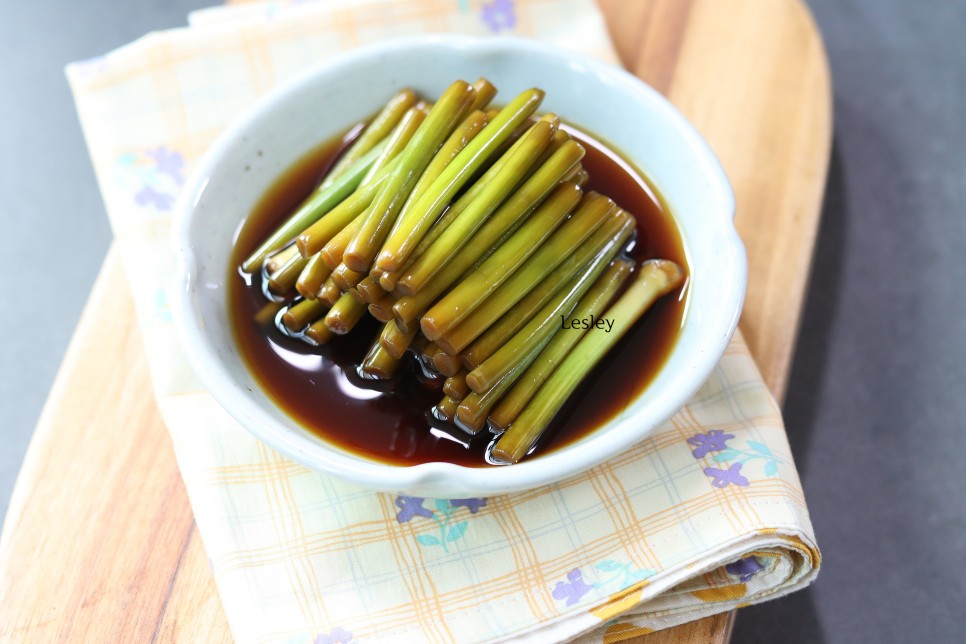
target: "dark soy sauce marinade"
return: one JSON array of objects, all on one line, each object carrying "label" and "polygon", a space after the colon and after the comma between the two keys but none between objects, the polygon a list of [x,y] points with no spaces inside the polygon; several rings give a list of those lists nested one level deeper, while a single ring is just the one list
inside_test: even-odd
[{"label": "dark soy sauce marinade", "polygon": [[[426,381],[409,355],[393,383],[374,383],[360,379],[355,370],[378,333],[381,324],[368,316],[349,334],[318,348],[256,324],[255,316],[266,304],[259,276],[239,276],[238,267],[246,256],[308,195],[349,142],[348,136],[319,146],[279,177],[236,231],[227,293],[234,335],[248,366],[270,397],[300,423],[345,450],[399,466],[438,461],[485,467],[484,451],[493,434],[485,430],[471,441],[462,431],[442,425],[426,413],[442,399],[441,380],[434,385]],[[669,354],[684,318],[684,289],[659,301],[592,372],[536,446],[533,459],[582,438],[622,411],[631,399],[653,379]],[[686,268],[685,256],[675,224],[645,180],[604,145],[583,132],[567,127],[568,132],[587,148],[583,163],[591,178],[586,188],[607,195],[637,218],[637,239],[630,253],[638,260],[654,257],[672,259]]]}]

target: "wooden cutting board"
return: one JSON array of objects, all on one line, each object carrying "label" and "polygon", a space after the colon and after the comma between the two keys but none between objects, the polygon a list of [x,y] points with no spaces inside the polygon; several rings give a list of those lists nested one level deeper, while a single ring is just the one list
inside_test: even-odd
[{"label": "wooden cutting board", "polygon": [[[148,641],[217,642],[232,641],[165,430],[155,405],[140,337],[117,253],[110,251],[43,411],[23,466],[0,539],[0,641],[61,642]],[[669,97],[702,132],[723,163],[737,193],[738,225],[749,254],[749,288],[741,327],[771,390],[783,397],[807,283],[830,150],[831,102],[828,70],[821,39],[809,14],[800,0],[600,0],[624,65]],[[727,642],[734,614],[718,616],[636,639],[640,642]]]}]

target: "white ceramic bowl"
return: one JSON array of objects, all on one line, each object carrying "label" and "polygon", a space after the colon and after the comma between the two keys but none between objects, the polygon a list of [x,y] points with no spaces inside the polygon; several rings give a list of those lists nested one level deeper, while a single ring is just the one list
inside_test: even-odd
[{"label": "white ceramic bowl", "polygon": [[[173,238],[179,269],[175,316],[189,359],[208,390],[247,430],[288,457],[318,471],[379,490],[449,498],[491,495],[536,487],[569,477],[626,450],[662,425],[698,390],[722,355],[737,324],[746,285],[746,254],[733,226],[734,198],[726,177],[712,152],[688,122],[662,96],[628,73],[558,49],[523,40],[438,36],[399,40],[361,49],[314,69],[270,93],[220,136],[191,176],[177,210]],[[456,78],[472,80],[484,75],[499,88],[498,102],[534,85],[547,91],[540,111],[554,111],[559,117],[617,146],[619,153],[645,173],[665,198],[681,229],[691,275],[684,326],[673,352],[651,385],[615,419],[571,446],[508,467],[466,468],[442,462],[403,467],[374,462],[340,449],[309,432],[276,406],[258,385],[234,347],[227,311],[225,282],[233,230],[276,177],[311,149],[378,109],[393,91],[407,86],[434,97]]]}]

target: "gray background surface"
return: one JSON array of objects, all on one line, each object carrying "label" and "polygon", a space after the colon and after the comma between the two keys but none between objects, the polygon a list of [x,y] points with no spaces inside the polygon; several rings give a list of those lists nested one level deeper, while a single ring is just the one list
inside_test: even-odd
[{"label": "gray background surface", "polygon": [[[803,593],[739,612],[734,642],[962,641],[966,625],[966,476],[966,296],[966,78],[966,4],[961,0],[812,0],[810,4],[825,36],[835,84],[835,143],[814,270],[785,411],[789,434],[825,559],[819,582]],[[30,285],[0,310],[0,510],[3,516],[28,440],[110,240],[110,233],[62,69],[64,63],[97,55],[152,30],[183,24],[188,11],[211,3],[203,0],[157,0],[127,3],[116,0],[36,0],[0,4],[0,216],[7,268],[30,275]]]}]

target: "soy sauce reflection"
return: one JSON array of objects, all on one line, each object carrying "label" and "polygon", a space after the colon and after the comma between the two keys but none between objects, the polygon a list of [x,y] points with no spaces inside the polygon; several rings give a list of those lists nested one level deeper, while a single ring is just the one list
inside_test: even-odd
[{"label": "soy sauce reflection", "polygon": [[[356,370],[381,327],[375,320],[367,319],[349,334],[316,348],[280,333],[272,324],[259,325],[254,318],[265,304],[260,275],[245,281],[233,268],[309,193],[348,141],[348,137],[319,147],[283,174],[239,227],[232,255],[228,299],[234,333],[246,362],[267,394],[299,423],[346,450],[392,464],[407,465],[438,461],[485,468],[484,452],[493,435],[484,430],[475,438],[433,417],[430,411],[442,397],[442,379],[433,384],[422,378],[415,360],[410,356],[390,383],[375,383],[361,378]],[[621,411],[629,400],[651,381],[671,349],[683,317],[684,304],[676,300],[662,300],[594,372],[536,448],[541,455],[581,438]],[[583,162],[592,179],[586,188],[606,194],[638,218],[638,234],[634,252],[638,260],[659,255],[686,266],[680,240],[672,220],[645,182],[626,167],[603,144],[572,128],[567,130],[588,149]]]}]

